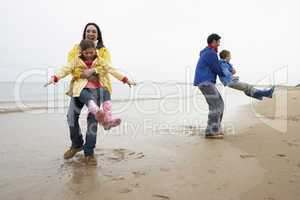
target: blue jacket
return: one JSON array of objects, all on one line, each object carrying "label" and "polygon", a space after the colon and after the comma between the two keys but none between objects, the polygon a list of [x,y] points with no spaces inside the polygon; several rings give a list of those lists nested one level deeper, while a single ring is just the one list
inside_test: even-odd
[{"label": "blue jacket", "polygon": [[219,76],[220,81],[222,82],[224,86],[226,86],[231,83],[233,79],[232,76],[232,72],[233,68],[231,64],[227,61],[222,59],[219,60],[222,71],[224,75],[225,76]]},{"label": "blue jacket", "polygon": [[195,72],[194,82],[194,86],[198,86],[202,84],[207,84],[211,83],[215,84],[217,75],[222,76],[223,76],[223,73],[221,69],[217,53],[211,48],[207,47],[200,52],[200,57],[197,64]]}]

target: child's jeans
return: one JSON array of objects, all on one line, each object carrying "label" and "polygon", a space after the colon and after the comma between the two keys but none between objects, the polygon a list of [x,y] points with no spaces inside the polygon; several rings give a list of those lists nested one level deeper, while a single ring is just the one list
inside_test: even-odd
[{"label": "child's jeans", "polygon": [[100,91],[100,102],[102,103],[106,101],[110,101],[111,99],[111,95],[109,91],[103,88],[101,88]]},{"label": "child's jeans", "polygon": [[238,90],[242,91],[248,96],[252,97],[254,94],[256,90],[253,85],[243,82],[237,81],[233,81],[228,84],[228,87]]}]

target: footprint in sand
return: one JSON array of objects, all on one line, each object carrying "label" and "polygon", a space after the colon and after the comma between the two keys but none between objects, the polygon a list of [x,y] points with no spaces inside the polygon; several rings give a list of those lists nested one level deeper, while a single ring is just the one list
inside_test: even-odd
[{"label": "footprint in sand", "polygon": [[288,146],[293,147],[298,147],[299,145],[300,144],[289,142],[287,142]]},{"label": "footprint in sand", "polygon": [[114,181],[119,181],[124,180],[126,179],[122,176],[118,176],[120,177],[115,177],[110,180]]},{"label": "footprint in sand", "polygon": [[120,190],[119,189],[119,193],[128,193],[132,191],[132,190],[128,188],[124,188]]},{"label": "footprint in sand", "polygon": [[254,155],[244,154],[242,155],[241,153],[240,157],[243,159],[250,158],[254,158],[256,156]]},{"label": "footprint in sand", "polygon": [[277,154],[278,157],[287,157],[287,155],[283,154]]},{"label": "footprint in sand", "polygon": [[170,200],[170,197],[164,195],[155,194],[152,196],[160,199],[169,200]]},{"label": "footprint in sand", "polygon": [[140,176],[144,176],[147,174],[144,172],[139,171],[135,171],[131,173],[133,174],[135,178],[139,178]]},{"label": "footprint in sand", "polygon": [[216,174],[216,170],[210,169],[207,171],[212,174]]},{"label": "footprint in sand", "polygon": [[140,184],[136,183],[137,184],[133,184],[132,187],[137,188],[141,187],[140,186]]},{"label": "footprint in sand", "polygon": [[267,197],[263,199],[267,200],[275,200],[275,198],[271,197]]},{"label": "footprint in sand", "polygon": [[266,182],[270,185],[275,184],[271,181]]},{"label": "footprint in sand", "polygon": [[170,168],[160,168],[160,171],[166,172],[170,172],[171,171]]},{"label": "footprint in sand", "polygon": [[134,159],[140,159],[145,157],[146,156],[142,153],[144,152],[141,152],[137,154],[136,155]]},{"label": "footprint in sand", "polygon": [[124,160],[126,157],[127,150],[125,149],[113,149],[112,152],[113,155],[109,157],[109,159],[119,161]]},{"label": "footprint in sand", "polygon": [[96,152],[102,152],[98,154],[95,155],[99,156],[98,155],[102,157],[101,159],[115,162],[120,162],[125,160],[136,159],[140,159],[145,157],[144,153],[142,152],[137,153],[129,150],[127,149],[120,148],[118,149],[96,149]]},{"label": "footprint in sand", "polygon": [[300,120],[299,117],[300,116],[290,116],[286,119],[289,121],[298,122]]}]

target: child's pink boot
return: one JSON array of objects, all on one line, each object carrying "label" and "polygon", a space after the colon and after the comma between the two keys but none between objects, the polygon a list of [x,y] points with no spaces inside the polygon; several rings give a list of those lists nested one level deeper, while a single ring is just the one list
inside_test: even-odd
[{"label": "child's pink boot", "polygon": [[113,127],[119,126],[121,122],[121,119],[119,118],[113,118],[112,115],[111,108],[112,106],[111,101],[105,101],[103,104],[104,119],[104,123],[102,123],[103,126],[105,130],[108,130],[112,128]]}]

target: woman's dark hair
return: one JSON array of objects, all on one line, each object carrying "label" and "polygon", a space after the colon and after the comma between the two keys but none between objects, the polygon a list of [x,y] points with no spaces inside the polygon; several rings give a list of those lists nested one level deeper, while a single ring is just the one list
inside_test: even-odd
[{"label": "woman's dark hair", "polygon": [[82,40],[81,39],[80,45],[79,43],[80,49],[81,51],[85,51],[87,49],[91,48],[95,48],[95,45],[93,41],[86,39]]},{"label": "woman's dark hair", "polygon": [[215,40],[216,41],[220,40],[221,38],[218,34],[212,33],[214,34],[209,35],[207,39],[207,43],[210,44]]},{"label": "woman's dark hair", "polygon": [[225,59],[230,55],[230,51],[226,50],[222,50],[219,54],[219,55],[221,59]]},{"label": "woman's dark hair", "polygon": [[102,49],[100,48],[105,47],[103,43],[102,35],[101,31],[99,27],[96,23],[90,23],[86,24],[86,25],[83,32],[83,38],[81,39],[85,40],[86,38],[86,33],[87,27],[91,25],[95,27],[97,31],[97,39],[98,41],[96,47],[98,49]]}]

